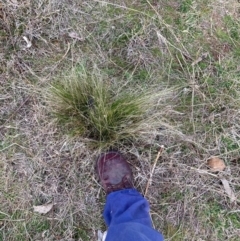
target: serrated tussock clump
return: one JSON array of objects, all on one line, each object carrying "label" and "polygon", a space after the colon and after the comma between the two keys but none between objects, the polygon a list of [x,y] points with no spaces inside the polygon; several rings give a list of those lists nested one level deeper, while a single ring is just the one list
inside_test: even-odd
[{"label": "serrated tussock clump", "polygon": [[159,121],[158,119],[159,115],[156,115],[156,109],[158,109],[159,101],[162,97],[167,95],[167,91],[163,91],[133,90],[124,91],[117,88],[109,80],[105,80],[101,74],[96,70],[88,74],[83,66],[73,69],[71,74],[64,78],[55,82],[51,87],[50,98],[52,109],[56,116],[59,123],[63,125],[74,135],[79,135],[100,143],[107,143],[112,145],[116,142],[137,139],[143,131],[145,132],[149,129],[155,128]]}]

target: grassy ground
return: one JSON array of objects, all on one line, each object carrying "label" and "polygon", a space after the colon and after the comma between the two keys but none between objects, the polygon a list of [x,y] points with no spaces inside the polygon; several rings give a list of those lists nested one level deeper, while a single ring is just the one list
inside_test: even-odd
[{"label": "grassy ground", "polygon": [[[240,131],[240,94],[240,28],[239,13],[240,5],[237,0],[221,1],[190,0],[136,1],[120,0],[112,1],[42,0],[40,1],[1,1],[0,6],[0,147],[1,152],[0,167],[0,240],[96,240],[97,230],[106,228],[101,215],[105,200],[105,195],[98,184],[94,169],[95,159],[103,149],[89,145],[89,138],[82,136],[70,136],[64,127],[56,123],[47,96],[51,84],[64,78],[79,64],[83,64],[89,73],[98,70],[106,84],[110,83],[113,89],[135,93],[136,89],[146,92],[157,90],[173,90],[166,100],[159,100],[160,109],[155,109],[160,125],[151,129],[151,121],[148,121],[146,131],[132,142],[114,144],[126,155],[134,170],[137,189],[144,193],[159,146],[164,145],[165,149],[156,166],[152,183],[146,196],[151,204],[151,213],[155,228],[161,230],[167,240],[193,240],[200,241],[239,240],[240,232],[240,178]],[[221,173],[213,173],[206,167],[206,159],[214,155],[223,159],[228,167]],[[33,212],[33,206],[53,202],[54,208],[46,215]],[[231,201],[221,182],[222,177],[228,181],[237,200]]]}]

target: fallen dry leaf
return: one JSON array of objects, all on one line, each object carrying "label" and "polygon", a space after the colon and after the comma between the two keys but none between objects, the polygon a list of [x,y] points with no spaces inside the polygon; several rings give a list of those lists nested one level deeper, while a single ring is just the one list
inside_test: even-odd
[{"label": "fallen dry leaf", "polygon": [[107,231],[103,232],[100,230],[98,230],[98,241],[105,241],[107,235]]},{"label": "fallen dry leaf", "polygon": [[83,37],[82,39],[78,34],[74,32],[70,32],[69,34],[69,38],[70,37],[74,39],[76,39],[80,41],[83,41]]},{"label": "fallen dry leaf", "polygon": [[53,207],[53,206],[52,202],[51,204],[47,204],[38,206],[33,206],[34,212],[40,213],[41,214],[45,214],[49,212]]},{"label": "fallen dry leaf", "polygon": [[223,160],[217,157],[212,157],[207,160],[207,165],[214,171],[223,171],[226,167],[226,166]]},{"label": "fallen dry leaf", "polygon": [[221,179],[221,181],[222,183],[226,193],[230,199],[231,204],[232,203],[236,201],[236,197],[233,191],[230,186],[228,181],[225,179]]},{"label": "fallen dry leaf", "polygon": [[25,41],[27,45],[26,48],[30,48],[32,45],[31,40],[30,42],[26,36],[23,36],[23,38]]}]

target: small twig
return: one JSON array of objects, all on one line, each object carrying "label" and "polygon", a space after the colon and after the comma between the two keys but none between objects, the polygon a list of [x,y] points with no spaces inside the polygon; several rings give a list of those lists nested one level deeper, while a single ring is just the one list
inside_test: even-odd
[{"label": "small twig", "polygon": [[54,67],[53,67],[51,71],[45,78],[45,79],[49,79],[48,78],[52,73],[59,65],[65,58],[67,55],[71,47],[71,45],[72,44],[68,43],[67,49],[65,53],[61,58],[58,62],[57,60],[57,62]]},{"label": "small twig", "polygon": [[164,146],[162,145],[159,150],[157,154],[157,156],[154,162],[152,169],[150,173],[150,177],[149,177],[145,191],[144,197],[145,195],[146,197],[148,190],[149,186],[152,184],[152,180],[153,174],[155,170],[157,162],[161,155],[164,149]]},{"label": "small twig", "polygon": [[32,96],[33,95],[29,95],[21,104],[19,107],[14,110],[8,118],[0,127],[0,129],[5,127],[6,124],[16,115],[19,111],[27,102]]},{"label": "small twig", "polygon": [[21,222],[26,220],[24,219],[14,219],[16,220],[8,219],[1,219],[1,221],[12,222]]}]

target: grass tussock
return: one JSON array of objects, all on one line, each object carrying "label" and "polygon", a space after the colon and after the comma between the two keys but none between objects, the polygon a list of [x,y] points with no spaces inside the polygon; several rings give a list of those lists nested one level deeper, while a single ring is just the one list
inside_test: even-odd
[{"label": "grass tussock", "polygon": [[[71,135],[80,135],[87,138],[100,145],[108,145],[112,146],[117,143],[136,139],[140,136],[142,131],[147,131],[150,129],[155,128],[159,125],[161,112],[159,110],[159,103],[162,98],[166,98],[169,91],[152,91],[144,92],[139,89],[127,91],[115,86],[110,82],[104,81],[102,76],[97,74],[97,72],[88,73],[83,66],[74,69],[70,75],[56,82],[52,85],[49,98],[52,106],[52,109],[57,118],[58,124],[65,126],[68,131]],[[158,108],[158,115],[155,114]]]}]

